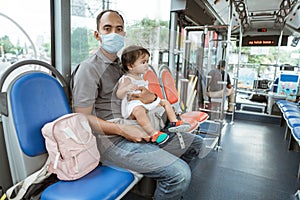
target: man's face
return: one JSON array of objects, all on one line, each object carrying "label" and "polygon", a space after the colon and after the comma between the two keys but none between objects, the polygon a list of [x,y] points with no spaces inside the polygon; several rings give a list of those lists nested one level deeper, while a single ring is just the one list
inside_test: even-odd
[{"label": "man's face", "polygon": [[113,33],[119,34],[123,36],[125,36],[124,28],[124,24],[122,19],[117,13],[113,12],[108,12],[104,13],[100,20],[99,25],[99,30],[97,31],[95,31],[95,38],[101,42],[101,38],[100,35],[103,35]]}]

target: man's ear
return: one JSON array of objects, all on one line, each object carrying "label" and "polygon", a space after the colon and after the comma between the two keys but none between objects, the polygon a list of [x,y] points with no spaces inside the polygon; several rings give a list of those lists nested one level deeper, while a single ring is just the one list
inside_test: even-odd
[{"label": "man's ear", "polygon": [[101,42],[101,38],[99,32],[98,31],[94,31],[94,36],[97,40]]}]

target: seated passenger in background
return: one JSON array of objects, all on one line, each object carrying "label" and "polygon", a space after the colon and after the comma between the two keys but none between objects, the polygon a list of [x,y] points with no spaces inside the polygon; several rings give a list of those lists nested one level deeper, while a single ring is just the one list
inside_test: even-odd
[{"label": "seated passenger in background", "polygon": [[138,124],[151,136],[151,141],[160,144],[164,143],[168,138],[167,134],[159,130],[155,130],[151,123],[149,118],[147,115],[147,111],[153,109],[158,106],[163,106],[166,112],[169,121],[168,131],[173,132],[183,132],[188,131],[191,127],[189,124],[177,119],[176,115],[171,104],[167,100],[157,97],[155,101],[146,105],[139,100],[128,100],[130,94],[135,93],[139,93],[141,92],[139,87],[146,87],[148,90],[148,81],[145,81],[143,78],[144,73],[148,70],[149,65],[148,63],[150,55],[149,51],[142,47],[133,45],[126,48],[123,52],[121,58],[123,69],[127,72],[120,78],[119,82],[118,89],[116,94],[118,98],[122,99],[122,116],[126,119],[130,119],[137,120]]},{"label": "seated passenger in background", "polygon": [[[220,60],[218,64],[216,69],[211,70],[208,74],[208,75],[212,77],[208,80],[207,87],[207,95],[212,98],[215,98],[222,97],[223,91],[223,89],[222,84],[217,83],[220,81],[224,81],[225,75],[225,71],[226,61],[224,60]],[[226,78],[227,83],[226,86],[226,96],[228,96],[228,112],[232,112],[233,110],[235,98],[235,92],[233,86],[232,88],[230,77],[228,73],[226,73],[227,77]]]}]

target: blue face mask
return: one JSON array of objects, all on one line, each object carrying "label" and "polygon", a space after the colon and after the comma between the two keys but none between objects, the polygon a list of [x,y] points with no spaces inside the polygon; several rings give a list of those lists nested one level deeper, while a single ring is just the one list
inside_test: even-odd
[{"label": "blue face mask", "polygon": [[101,45],[103,49],[107,51],[109,53],[116,53],[124,47],[124,37],[118,34],[114,33],[110,33],[110,34],[101,35],[102,41]]}]

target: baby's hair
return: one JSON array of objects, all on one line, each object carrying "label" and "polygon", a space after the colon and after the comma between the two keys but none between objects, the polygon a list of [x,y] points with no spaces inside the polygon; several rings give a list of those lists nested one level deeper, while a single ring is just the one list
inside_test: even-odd
[{"label": "baby's hair", "polygon": [[130,65],[134,64],[137,59],[141,56],[143,55],[147,55],[150,56],[150,54],[148,50],[141,46],[134,45],[130,45],[132,46],[129,46],[123,50],[121,58],[123,69],[126,71],[128,71],[128,65]]}]

